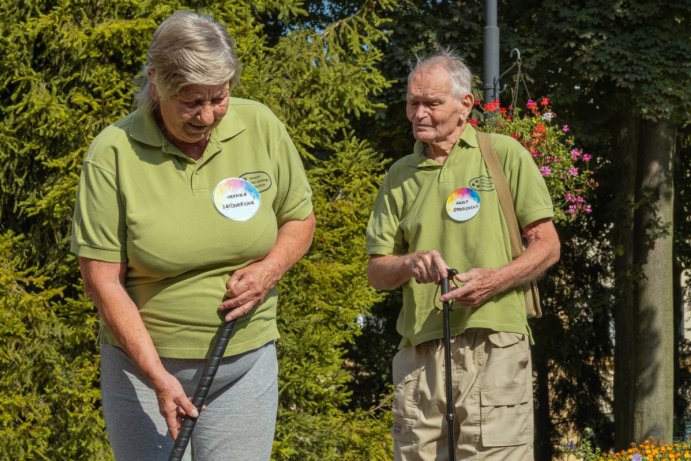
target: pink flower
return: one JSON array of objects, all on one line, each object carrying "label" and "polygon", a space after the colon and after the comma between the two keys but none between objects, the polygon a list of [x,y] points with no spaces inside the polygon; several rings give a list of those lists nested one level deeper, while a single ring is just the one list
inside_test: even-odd
[{"label": "pink flower", "polygon": [[570,130],[568,125],[566,124],[565,123],[562,127],[562,131],[565,133],[568,133],[569,131]]},{"label": "pink flower", "polygon": [[571,150],[571,156],[573,160],[576,160],[581,156],[582,152],[580,149],[575,148]]},{"label": "pink flower", "polygon": [[582,159],[585,162],[589,162],[592,158],[593,157],[589,154],[583,154]]},{"label": "pink flower", "polygon": [[570,168],[569,167],[568,174],[572,176],[578,176],[579,172],[578,168],[574,167]]},{"label": "pink flower", "polygon": [[547,176],[551,175],[552,171],[550,167],[546,166],[543,166],[539,169],[542,176]]},{"label": "pink flower", "polygon": [[538,109],[538,106],[536,102],[531,99],[527,101],[526,106],[529,110],[533,110],[533,111]]}]

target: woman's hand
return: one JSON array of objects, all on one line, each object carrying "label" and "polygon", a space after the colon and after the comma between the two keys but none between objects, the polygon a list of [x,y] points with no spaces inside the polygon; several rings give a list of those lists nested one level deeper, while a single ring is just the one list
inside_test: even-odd
[{"label": "woman's hand", "polygon": [[225,316],[225,321],[230,321],[248,313],[264,301],[270,290],[274,288],[280,279],[307,251],[311,244],[316,221],[313,212],[303,220],[294,220],[285,222],[278,230],[277,240],[269,253],[262,259],[234,272],[226,284],[226,291],[223,301],[218,308],[223,311],[229,311]]},{"label": "woman's hand", "polygon": [[173,376],[166,372],[157,379],[153,385],[157,397],[160,413],[164,418],[169,432],[175,441],[184,421],[186,417],[197,418],[199,413],[193,404],[191,400],[186,394],[180,382]]},{"label": "woman's hand", "polygon": [[264,301],[270,290],[275,287],[280,278],[279,272],[268,263],[264,261],[258,261],[234,272],[226,284],[225,300],[220,304],[219,308],[224,311],[229,311],[225,316],[225,321],[231,321],[249,313],[253,309]]}]

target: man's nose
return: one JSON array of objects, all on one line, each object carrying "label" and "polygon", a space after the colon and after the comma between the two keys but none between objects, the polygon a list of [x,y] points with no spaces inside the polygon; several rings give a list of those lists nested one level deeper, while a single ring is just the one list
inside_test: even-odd
[{"label": "man's nose", "polygon": [[423,105],[419,105],[416,109],[414,115],[415,119],[420,120],[424,118],[427,114],[427,108]]}]

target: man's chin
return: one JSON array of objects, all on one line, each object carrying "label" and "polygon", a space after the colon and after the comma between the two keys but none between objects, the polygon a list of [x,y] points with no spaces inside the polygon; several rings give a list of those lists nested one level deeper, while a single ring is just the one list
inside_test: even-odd
[{"label": "man's chin", "polygon": [[413,134],[414,138],[418,141],[423,142],[430,142],[434,141],[434,137],[432,133],[425,131],[414,131]]}]

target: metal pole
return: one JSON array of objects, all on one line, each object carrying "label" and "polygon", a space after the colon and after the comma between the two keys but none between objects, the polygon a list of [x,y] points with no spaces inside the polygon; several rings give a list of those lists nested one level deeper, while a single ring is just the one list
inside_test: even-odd
[{"label": "metal pole", "polygon": [[483,31],[483,92],[483,102],[485,103],[499,99],[499,71],[500,67],[499,58],[499,29],[497,25],[497,0],[485,0],[485,11],[486,25]]}]

